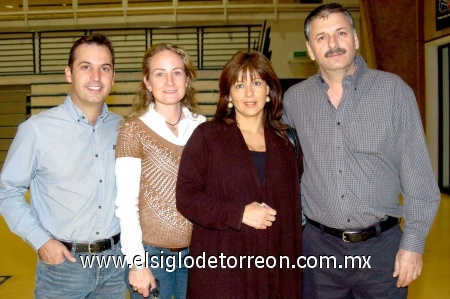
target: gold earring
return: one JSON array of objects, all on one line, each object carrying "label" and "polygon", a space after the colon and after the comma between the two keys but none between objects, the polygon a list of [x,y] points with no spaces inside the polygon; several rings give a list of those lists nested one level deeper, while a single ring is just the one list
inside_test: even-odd
[{"label": "gold earring", "polygon": [[231,100],[227,103],[229,104],[227,105],[229,109],[232,109],[234,105],[233,104]]},{"label": "gold earring", "polygon": [[267,103],[270,102],[270,97],[268,96],[266,96],[266,101]]}]

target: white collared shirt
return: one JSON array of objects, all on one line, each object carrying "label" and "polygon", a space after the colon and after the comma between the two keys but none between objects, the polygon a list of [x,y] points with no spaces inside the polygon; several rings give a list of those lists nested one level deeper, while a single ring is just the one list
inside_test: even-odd
[{"label": "white collared shirt", "polygon": [[152,102],[149,106],[149,110],[143,115],[139,118],[151,129],[159,135],[168,141],[172,143],[180,146],[184,146],[191,135],[193,131],[199,124],[204,122],[207,119],[202,115],[197,114],[193,115],[187,108],[183,107],[182,111],[185,117],[179,121],[177,131],[178,129],[178,136],[176,136],[170,128],[166,125],[165,118],[154,109],[154,103]]}]

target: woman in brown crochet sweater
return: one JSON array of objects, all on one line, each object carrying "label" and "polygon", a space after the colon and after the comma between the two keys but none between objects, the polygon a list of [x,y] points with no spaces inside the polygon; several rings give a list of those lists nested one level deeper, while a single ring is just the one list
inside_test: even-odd
[{"label": "woman in brown crochet sweater", "polygon": [[143,79],[134,112],[122,125],[119,133],[116,150],[116,176],[118,191],[116,202],[117,207],[116,214],[120,221],[121,229],[122,250],[131,266],[127,273],[131,298],[148,297],[150,288],[155,288],[155,278],[160,281],[160,298],[184,299],[186,295],[188,269],[184,266],[178,267],[178,259],[187,256],[191,235],[192,224],[175,209],[175,187],[180,157],[186,143],[195,128],[206,120],[204,116],[196,115],[190,111],[196,107],[194,96],[195,91],[192,86],[196,76],[192,61],[186,51],[174,45],[164,43],[155,45],[145,53],[142,66]]},{"label": "woman in brown crochet sweater", "polygon": [[224,68],[219,81],[220,98],[213,121],[202,124],[196,129],[186,145],[181,159],[177,184],[177,209],[194,224],[190,248],[191,252],[190,263],[194,265],[189,271],[188,298],[243,298],[247,299],[274,298],[301,298],[301,271],[296,262],[301,253],[301,203],[299,189],[299,171],[294,150],[285,133],[286,126],[279,122],[282,112],[282,90],[278,79],[266,57],[258,52],[240,51],[231,58]]}]

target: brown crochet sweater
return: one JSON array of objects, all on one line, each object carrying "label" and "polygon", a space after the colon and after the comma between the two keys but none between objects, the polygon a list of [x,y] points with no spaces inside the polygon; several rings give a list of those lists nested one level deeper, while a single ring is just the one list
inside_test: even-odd
[{"label": "brown crochet sweater", "polygon": [[175,203],[175,188],[180,159],[184,147],[172,144],[147,127],[140,119],[135,118],[124,121],[117,145],[121,145],[116,150],[116,157],[132,157],[141,159],[141,172],[139,202],[139,212],[143,243],[159,247],[172,248],[177,248],[189,246],[191,238],[192,224],[177,211]]}]

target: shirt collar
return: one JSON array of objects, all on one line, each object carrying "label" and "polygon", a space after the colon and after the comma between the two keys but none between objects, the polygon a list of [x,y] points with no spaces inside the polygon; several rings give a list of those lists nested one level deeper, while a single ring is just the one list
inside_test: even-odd
[{"label": "shirt collar", "polygon": [[[354,73],[344,78],[344,82],[350,80],[354,86],[356,88],[361,78],[365,72],[367,68],[366,64],[364,60],[360,54],[357,54],[354,59],[356,69]],[[326,83],[321,74],[321,73],[320,69],[317,75],[317,81],[319,85],[326,84]]]},{"label": "shirt collar", "polygon": [[[149,118],[154,119],[156,119],[161,122],[165,122],[165,118],[154,109],[154,102],[152,102],[149,104],[149,108],[147,113],[146,114]],[[186,107],[182,107],[182,112],[184,116],[184,118],[189,118],[194,119],[190,112],[189,111]]]},{"label": "shirt collar", "polygon": [[[87,116],[83,113],[84,112],[80,109],[73,103],[72,99],[72,95],[73,94],[69,93],[65,100],[64,104],[63,104],[66,109],[71,117],[77,122],[81,123],[82,122],[88,124],[89,124],[89,122]],[[105,121],[105,120],[109,114],[109,111],[107,106],[106,103],[103,103],[101,115],[99,117],[96,123]]]},{"label": "shirt collar", "polygon": [[354,87],[357,87],[363,75],[366,71],[367,67],[365,62],[361,55],[357,54],[355,57],[354,61],[355,61],[356,68],[355,72],[351,75],[346,78],[348,78],[351,80],[352,80]]}]

